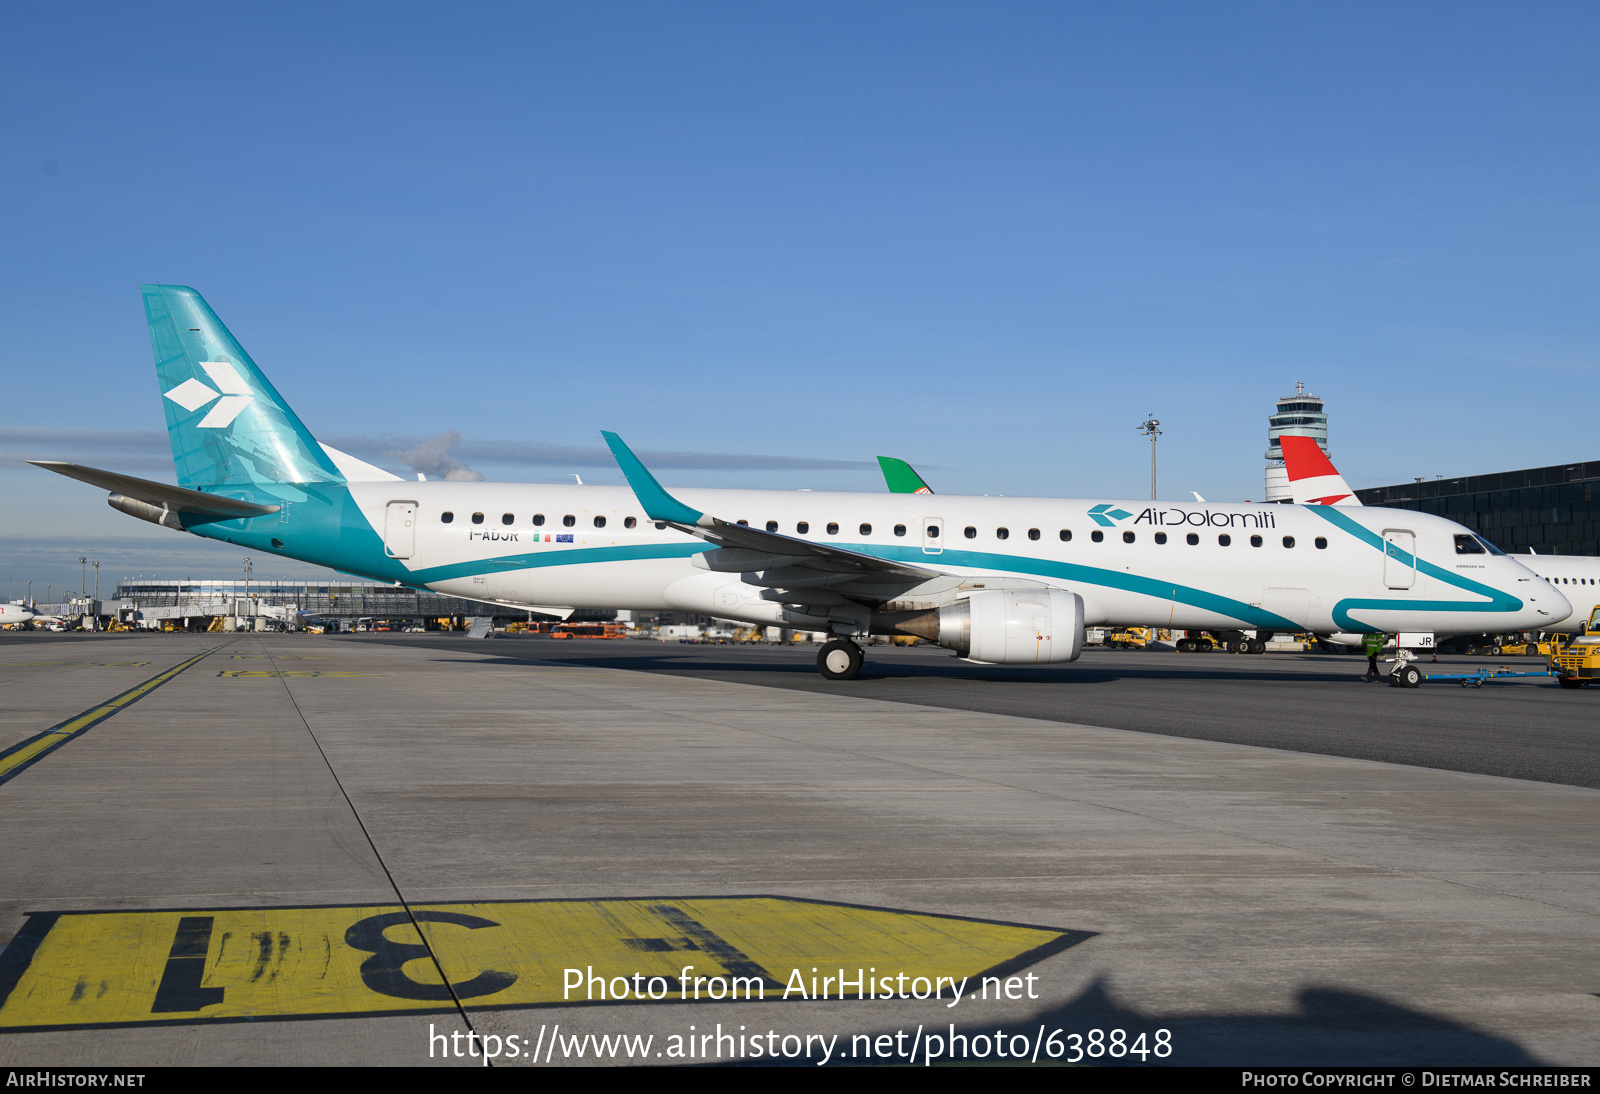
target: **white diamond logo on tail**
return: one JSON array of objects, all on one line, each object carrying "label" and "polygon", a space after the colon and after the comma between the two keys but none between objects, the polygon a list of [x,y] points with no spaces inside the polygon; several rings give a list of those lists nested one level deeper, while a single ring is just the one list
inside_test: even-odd
[{"label": "white diamond logo on tail", "polygon": [[219,393],[196,379],[189,379],[164,394],[170,399],[188,411],[192,412],[219,397]]},{"label": "white diamond logo on tail", "polygon": [[165,394],[165,396],[192,413],[213,400],[219,400],[198,424],[198,428],[226,428],[254,398],[248,385],[230,361],[203,361],[199,363],[220,389],[221,393],[192,377]]}]

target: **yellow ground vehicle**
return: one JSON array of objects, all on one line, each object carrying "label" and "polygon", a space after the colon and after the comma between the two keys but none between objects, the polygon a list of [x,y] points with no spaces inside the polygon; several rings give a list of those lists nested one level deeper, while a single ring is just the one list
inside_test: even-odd
[{"label": "yellow ground vehicle", "polygon": [[[1501,655],[1512,656],[1553,657],[1559,654],[1571,640],[1570,635],[1552,635],[1540,640],[1532,640],[1503,644],[1497,647]],[[1488,652],[1486,649],[1479,652]]]},{"label": "yellow ground vehicle", "polygon": [[1592,683],[1600,683],[1600,634],[1588,634],[1576,638],[1563,650],[1553,658],[1553,667],[1557,673],[1560,685],[1565,688],[1579,688]]},{"label": "yellow ground vehicle", "polygon": [[1591,635],[1600,633],[1600,605],[1595,605],[1592,610],[1588,620],[1585,625],[1583,633]]},{"label": "yellow ground vehicle", "polygon": [[1155,628],[1139,627],[1125,627],[1106,631],[1104,645],[1108,648],[1131,649],[1144,649],[1151,643],[1159,639],[1162,635]]}]

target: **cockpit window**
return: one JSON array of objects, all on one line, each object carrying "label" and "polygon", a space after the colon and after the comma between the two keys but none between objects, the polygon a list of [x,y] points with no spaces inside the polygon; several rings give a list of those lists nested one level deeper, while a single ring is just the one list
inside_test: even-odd
[{"label": "cockpit window", "polygon": [[1487,540],[1480,536],[1476,537],[1479,543],[1492,555],[1505,555],[1503,551]]},{"label": "cockpit window", "polygon": [[1458,555],[1481,554],[1487,553],[1477,537],[1469,534],[1458,534],[1454,536],[1455,544],[1455,550]]}]

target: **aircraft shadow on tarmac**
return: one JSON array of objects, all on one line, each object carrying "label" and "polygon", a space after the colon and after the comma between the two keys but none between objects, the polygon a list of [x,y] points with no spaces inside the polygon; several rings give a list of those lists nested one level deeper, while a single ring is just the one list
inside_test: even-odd
[{"label": "aircraft shadow on tarmac", "polygon": [[[985,1027],[976,1022],[952,1017],[942,1025],[926,1027],[923,1034],[949,1038],[949,1025],[968,1039],[966,1060],[934,1057],[930,1063],[1002,1063],[992,1050],[998,1033],[1007,1045],[1022,1037],[1032,1049],[1042,1024],[1047,1038],[1056,1029],[1066,1052],[1055,1062],[1066,1063],[1073,1050],[1065,1039],[1073,1032],[1085,1036],[1092,1030],[1123,1030],[1131,1043],[1143,1032],[1147,1048],[1159,1030],[1170,1031],[1171,1054],[1163,1059],[1156,1056],[1086,1057],[1076,1062],[1089,1066],[1218,1066],[1241,1067],[1322,1066],[1414,1067],[1419,1066],[1540,1066],[1545,1064],[1514,1041],[1362,993],[1318,986],[1303,987],[1296,996],[1297,1011],[1281,1014],[1170,1015],[1136,1010],[1115,1001],[1104,979],[1096,979],[1074,1000],[1036,1015],[1027,1023]],[[905,1066],[905,1056],[869,1060],[847,1059],[848,1064]],[[795,1062],[762,1060],[720,1066],[785,1066]],[[868,1037],[894,1036],[904,1027],[876,1030]],[[849,1055],[848,1039],[842,1034],[836,1052]],[[974,1056],[980,1047],[987,1049],[986,1060]],[[976,1035],[987,1038],[981,1046],[973,1043]],[[1040,1051],[1038,1063],[1045,1063],[1047,1052]],[[902,1043],[911,1044],[911,1029]],[[923,1050],[915,1062],[922,1065]]]},{"label": "aircraft shadow on tarmac", "polygon": [[1102,684],[1136,680],[1236,682],[1240,681],[1285,683],[1359,681],[1359,673],[1351,671],[1349,661],[1325,668],[1284,670],[1275,666],[1271,672],[1251,671],[1254,666],[1230,668],[1159,666],[1107,666],[1081,662],[1068,667],[1010,667],[969,664],[951,656],[921,661],[875,662],[869,649],[865,665],[853,682],[822,681],[812,658],[744,660],[696,650],[693,646],[662,653],[587,653],[563,649],[528,651],[473,660],[477,664],[523,664],[534,662],[570,664],[634,671],[729,678],[771,675],[815,681],[831,690],[854,684],[900,679],[946,680],[1007,684]]}]

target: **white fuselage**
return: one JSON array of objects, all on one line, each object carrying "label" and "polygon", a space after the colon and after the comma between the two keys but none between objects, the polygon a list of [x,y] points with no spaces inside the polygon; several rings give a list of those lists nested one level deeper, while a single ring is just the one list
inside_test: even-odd
[{"label": "white fuselage", "polygon": [[[705,513],[781,534],[972,579],[968,586],[982,588],[984,578],[1021,579],[1080,594],[1088,623],[1169,627],[1465,632],[1553,628],[1572,612],[1559,591],[1508,556],[1456,554],[1455,537],[1467,530],[1442,518],[1405,510],[1338,508],[1336,517],[1320,515],[1329,506],[1169,503],[971,496],[682,489],[672,495]],[[711,572],[695,558],[711,546],[683,532],[651,523],[629,487],[394,481],[348,483],[352,496],[380,539],[392,505],[416,504],[414,525],[396,554],[418,584],[442,592],[511,605],[684,610],[755,623],[783,622],[783,609],[753,574]]]}]

